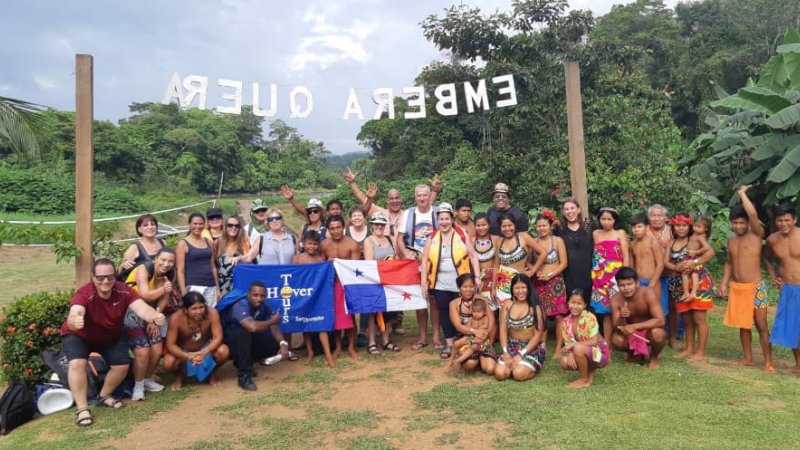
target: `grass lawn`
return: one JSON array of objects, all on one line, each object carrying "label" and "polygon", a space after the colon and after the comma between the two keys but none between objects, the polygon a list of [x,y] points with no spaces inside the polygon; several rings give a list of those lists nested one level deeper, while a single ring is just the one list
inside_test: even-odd
[{"label": "grass lawn", "polygon": [[[218,398],[209,399],[205,386],[149,395],[146,401],[115,412],[95,408],[98,423],[90,429],[79,429],[72,424],[73,416],[69,411],[42,418],[0,439],[0,447],[9,449],[82,447],[97,448],[140,448],[130,434],[137,425],[158,434],[171,409],[196,410],[192,403],[204,401],[208,408],[195,408],[212,422],[227,420],[242,426],[236,433],[222,432],[177,447],[198,449],[257,448],[303,449],[324,446],[331,448],[370,449],[443,447],[448,448],[580,448],[593,447],[632,448],[795,448],[800,436],[797,419],[800,415],[800,379],[787,373],[767,374],[757,368],[738,368],[729,363],[739,355],[738,331],[721,326],[721,308],[710,315],[712,330],[709,363],[693,364],[672,358],[673,350],[667,350],[661,370],[624,365],[618,353],[610,366],[599,371],[591,388],[575,391],[564,388],[577,374],[561,371],[553,360],[547,362],[542,373],[530,382],[497,382],[483,375],[444,371],[444,365],[432,349],[418,354],[409,350],[411,335],[401,341],[405,351],[372,358],[362,352],[359,363],[340,358],[337,369],[326,368],[319,357],[309,367],[287,362],[275,376],[269,367],[267,377],[256,378],[262,390],[255,394],[242,394],[235,386],[235,379],[227,377],[227,391],[219,391]],[[785,370],[792,358],[786,349],[776,349],[776,366]],[[383,404],[381,396],[397,392],[398,400]],[[187,433],[184,429],[163,430],[159,433]],[[406,324],[412,326],[413,314],[408,314]],[[363,402],[351,397],[362,395]]]}]

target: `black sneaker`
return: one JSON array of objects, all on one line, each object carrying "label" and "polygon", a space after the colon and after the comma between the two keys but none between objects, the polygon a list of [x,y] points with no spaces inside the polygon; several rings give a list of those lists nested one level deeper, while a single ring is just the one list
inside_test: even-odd
[{"label": "black sneaker", "polygon": [[358,333],[356,341],[356,346],[359,347],[364,347],[368,344],[368,339],[366,335],[362,333]]},{"label": "black sneaker", "polygon": [[243,374],[238,377],[238,386],[244,390],[251,391],[256,391],[258,386],[254,383],[250,374]]}]

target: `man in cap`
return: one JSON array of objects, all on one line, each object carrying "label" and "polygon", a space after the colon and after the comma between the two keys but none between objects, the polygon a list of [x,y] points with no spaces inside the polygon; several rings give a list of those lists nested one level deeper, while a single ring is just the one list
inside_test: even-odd
[{"label": "man in cap", "polygon": [[266,231],[266,217],[269,206],[261,199],[257,198],[252,201],[250,209],[250,223],[245,228],[245,232],[248,236],[252,247],[256,242],[262,233]]},{"label": "man in cap", "polygon": [[516,232],[527,232],[529,220],[526,214],[519,209],[510,205],[511,194],[508,185],[504,183],[497,183],[492,192],[492,200],[494,205],[489,208],[487,212],[490,226],[490,234],[498,236],[502,236],[500,225],[500,218],[506,216],[511,217],[516,226]]}]

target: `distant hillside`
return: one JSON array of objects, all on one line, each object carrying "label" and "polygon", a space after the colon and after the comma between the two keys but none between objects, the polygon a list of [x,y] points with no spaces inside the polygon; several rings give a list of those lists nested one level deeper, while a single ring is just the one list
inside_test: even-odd
[{"label": "distant hillside", "polygon": [[370,157],[370,152],[363,151],[361,152],[351,152],[340,155],[329,155],[325,158],[325,162],[328,167],[336,169],[342,169],[351,166],[355,160],[366,159]]}]

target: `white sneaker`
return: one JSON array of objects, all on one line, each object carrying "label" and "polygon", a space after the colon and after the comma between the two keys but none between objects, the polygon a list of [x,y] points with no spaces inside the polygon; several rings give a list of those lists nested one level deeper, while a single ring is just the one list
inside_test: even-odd
[{"label": "white sneaker", "polygon": [[144,395],[144,383],[143,381],[141,382],[135,382],[133,390],[132,397],[131,397],[133,401],[139,401],[144,400],[145,396]]},{"label": "white sneaker", "polygon": [[144,387],[144,391],[147,392],[158,392],[162,391],[165,387],[165,386],[151,379],[144,379],[143,381]]}]

